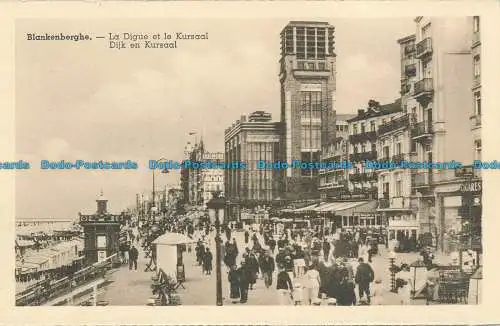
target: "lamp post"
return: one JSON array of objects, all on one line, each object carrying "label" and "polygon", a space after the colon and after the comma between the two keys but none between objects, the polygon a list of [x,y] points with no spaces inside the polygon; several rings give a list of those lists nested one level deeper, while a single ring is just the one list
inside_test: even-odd
[{"label": "lamp post", "polygon": [[220,196],[220,192],[214,192],[211,200],[207,202],[207,206],[209,213],[210,219],[214,221],[216,232],[215,242],[216,244],[216,306],[223,306],[222,289],[221,261],[221,242],[222,242],[220,234],[221,222],[220,218],[224,219],[224,213],[226,205],[225,197]]}]

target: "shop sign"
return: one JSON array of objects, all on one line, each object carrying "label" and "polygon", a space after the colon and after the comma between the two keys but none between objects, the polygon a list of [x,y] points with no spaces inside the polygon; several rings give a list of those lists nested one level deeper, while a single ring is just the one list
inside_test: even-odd
[{"label": "shop sign", "polygon": [[482,192],[482,182],[480,181],[476,181],[472,182],[469,182],[465,183],[460,186],[460,191],[463,193],[471,193]]}]

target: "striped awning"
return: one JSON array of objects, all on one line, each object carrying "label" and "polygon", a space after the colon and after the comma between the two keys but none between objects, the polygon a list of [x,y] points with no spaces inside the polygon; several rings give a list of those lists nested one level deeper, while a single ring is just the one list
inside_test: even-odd
[{"label": "striped awning", "polygon": [[334,213],[338,215],[342,215],[346,216],[356,212],[376,212],[377,202],[375,201],[356,201],[354,202],[339,202],[325,203],[319,206],[314,209],[315,212],[324,213]]}]

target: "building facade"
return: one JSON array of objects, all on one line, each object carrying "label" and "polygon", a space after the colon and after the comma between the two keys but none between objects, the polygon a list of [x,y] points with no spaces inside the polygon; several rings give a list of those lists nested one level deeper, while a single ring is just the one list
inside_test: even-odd
[{"label": "building facade", "polygon": [[[212,193],[217,192],[224,196],[224,169],[204,169],[200,171],[201,175],[201,185],[200,189],[203,205],[205,208],[208,201],[213,198]],[[212,153],[207,152],[202,154],[202,160],[207,163],[207,161],[220,163],[224,162],[224,153],[220,152]]]},{"label": "building facade", "polygon": [[[348,161],[348,124],[347,120],[356,117],[352,114],[336,114],[336,138],[322,146],[321,158],[321,162],[341,162]],[[320,198],[323,200],[334,199],[339,197],[347,187],[347,180],[348,170],[343,168],[337,169],[324,169],[319,171],[320,180],[319,185]]]},{"label": "building facade", "polygon": [[261,111],[257,111],[247,116],[243,116],[230,127],[225,130],[225,163],[246,162],[248,165],[246,169],[225,169],[224,174],[224,183],[226,198],[229,202],[228,215],[231,220],[241,220],[241,209],[261,205],[269,204],[274,200],[279,198],[283,189],[281,176],[284,172],[280,169],[264,168],[258,167],[259,161],[276,162],[280,161],[280,138],[282,134],[281,122],[272,122],[271,114]]},{"label": "building facade", "polygon": [[382,105],[371,99],[368,104],[368,108],[359,110],[357,116],[348,120],[349,126],[349,161],[353,164],[353,168],[349,172],[348,177],[349,181],[347,184],[349,193],[358,198],[377,199],[378,195],[377,173],[372,169],[365,167],[366,161],[376,161],[383,156],[383,148],[377,149],[377,141],[378,137],[377,128],[391,120],[401,112],[401,104],[400,100],[390,104]]},{"label": "building facade", "polygon": [[[410,136],[415,145],[416,161],[443,162],[460,162],[465,165],[473,163],[473,151],[464,149],[464,144],[473,144],[473,140],[470,122],[473,109],[470,97],[473,80],[471,72],[471,42],[473,38],[472,17],[451,17],[441,18],[417,17],[415,21],[416,25],[416,48],[417,80],[413,85],[412,94],[416,102],[415,107],[411,108],[412,115]],[[457,174],[455,169],[426,169],[424,170],[412,170],[412,191],[419,200],[418,219],[420,223],[420,231],[432,234],[437,247],[446,252],[455,251],[464,220],[459,215],[462,200],[461,187],[467,180],[466,176]]]},{"label": "building facade", "polygon": [[[334,27],[324,22],[290,22],[281,33],[280,83],[281,87],[281,119],[285,129],[281,143],[282,160],[291,163],[292,161],[319,162],[322,146],[335,138],[335,111],[334,107],[336,87],[336,56],[334,52]],[[318,170],[294,169],[290,168],[285,171],[285,197],[291,199],[318,197]]]},{"label": "building facade", "polygon": [[[415,160],[416,153],[410,135],[410,116],[416,112],[416,100],[412,97],[414,84],[417,80],[417,63],[415,57],[415,34],[399,39],[401,66],[401,111],[378,127],[378,147],[380,152],[379,159],[383,161],[401,162]],[[417,217],[418,201],[412,197],[411,170],[398,168],[396,169],[379,171],[378,176],[379,202],[378,208],[387,222],[389,240],[396,240],[411,247],[406,249],[413,249],[418,239],[420,225]],[[408,113],[408,108],[413,111]]]}]

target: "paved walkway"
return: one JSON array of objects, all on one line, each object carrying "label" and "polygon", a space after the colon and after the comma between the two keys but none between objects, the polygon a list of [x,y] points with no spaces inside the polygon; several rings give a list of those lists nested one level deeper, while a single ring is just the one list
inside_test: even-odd
[{"label": "paved walkway", "polygon": [[110,279],[112,283],[106,286],[103,294],[99,295],[99,300],[104,300],[113,306],[140,306],[147,305],[148,299],[152,297],[152,292],[151,288],[153,272],[144,272],[146,265],[149,261],[149,258],[146,259],[141,247],[137,247],[139,251],[138,267],[137,270],[129,270],[128,264],[123,266],[114,272]]}]

